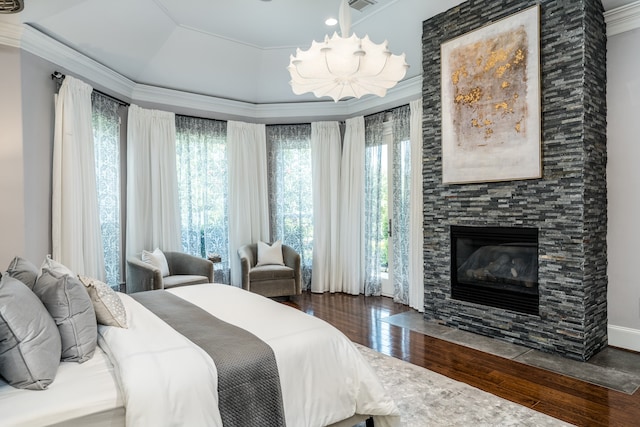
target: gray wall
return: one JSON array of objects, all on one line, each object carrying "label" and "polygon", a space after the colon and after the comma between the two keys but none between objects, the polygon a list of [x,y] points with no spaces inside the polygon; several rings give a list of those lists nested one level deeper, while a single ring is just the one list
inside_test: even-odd
[{"label": "gray wall", "polygon": [[0,44],[0,64],[2,64],[2,78],[0,78],[0,92],[2,101],[0,103],[0,237],[0,271],[5,270],[8,264],[15,255],[24,255],[26,246],[25,231],[26,220],[25,215],[24,184],[25,175],[23,148],[21,74],[20,50]]},{"label": "gray wall", "polygon": [[56,87],[50,76],[53,64],[18,49],[0,45],[0,62],[3,66],[3,77],[0,81],[0,92],[2,96],[0,107],[0,190],[2,205],[0,212],[0,233],[2,240],[0,247],[0,271],[5,269],[14,256],[18,255],[28,259],[38,266],[50,251],[51,172],[54,117],[54,104],[53,97]]},{"label": "gray wall", "polygon": [[[607,65],[608,73],[607,93],[608,113],[607,121],[608,145],[608,163],[607,168],[609,220],[608,229],[608,241],[609,255],[608,272],[609,280],[608,301],[609,305],[610,341],[625,347],[640,351],[640,272],[638,268],[638,245],[640,241],[640,191],[638,187],[640,180],[640,88],[640,28],[615,35],[608,39]],[[628,327],[633,331],[624,331]]]},{"label": "gray wall", "polygon": [[54,94],[56,90],[56,83],[49,77],[54,70],[49,62],[27,52],[22,53],[22,79],[21,83],[23,107],[22,111],[23,119],[23,145],[25,176],[24,181],[25,213],[25,245],[24,256],[39,266],[46,254],[51,253],[51,177],[54,121]]}]

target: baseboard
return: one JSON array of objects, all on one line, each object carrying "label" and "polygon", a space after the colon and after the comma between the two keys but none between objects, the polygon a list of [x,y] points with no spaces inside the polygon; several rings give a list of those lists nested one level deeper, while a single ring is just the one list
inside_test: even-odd
[{"label": "baseboard", "polygon": [[640,352],[640,330],[624,327],[612,325],[608,325],[608,344],[612,346]]}]

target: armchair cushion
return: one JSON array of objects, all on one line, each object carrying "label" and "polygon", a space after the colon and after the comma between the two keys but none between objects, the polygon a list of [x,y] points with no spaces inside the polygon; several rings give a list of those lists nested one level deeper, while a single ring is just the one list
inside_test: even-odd
[{"label": "armchair cushion", "polygon": [[272,265],[266,265],[262,266],[257,266],[251,269],[250,274],[250,280],[253,282],[267,280],[294,279],[294,270],[291,268],[286,266]]}]

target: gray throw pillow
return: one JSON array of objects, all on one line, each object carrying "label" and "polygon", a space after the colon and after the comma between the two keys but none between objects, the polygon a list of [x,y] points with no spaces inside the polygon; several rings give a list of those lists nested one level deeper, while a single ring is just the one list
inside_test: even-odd
[{"label": "gray throw pillow", "polygon": [[46,269],[55,272],[59,274],[67,274],[72,276],[76,276],[68,267],[57,261],[51,258],[51,255],[47,255],[41,266],[41,271]]},{"label": "gray throw pillow", "polygon": [[84,286],[76,277],[44,268],[35,285],[34,292],[41,300],[58,327],[62,345],[62,361],[76,361],[81,363],[88,360],[93,356],[97,343],[97,324],[95,312],[89,296]]},{"label": "gray throw pillow", "polygon": [[60,363],[61,343],[59,332],[53,320],[37,296],[22,282],[5,274],[0,280],[0,375],[11,385],[18,388],[37,390],[46,389],[54,380]]},{"label": "gray throw pillow", "polygon": [[16,256],[11,262],[7,270],[8,275],[19,280],[23,283],[29,287],[29,289],[33,289],[39,272],[38,268],[29,261],[23,258]]}]

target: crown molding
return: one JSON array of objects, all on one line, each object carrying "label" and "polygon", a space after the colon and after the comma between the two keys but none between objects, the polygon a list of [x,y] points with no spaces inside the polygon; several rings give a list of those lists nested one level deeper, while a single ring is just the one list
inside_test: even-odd
[{"label": "crown molding", "polygon": [[636,1],[636,2],[623,6],[604,12],[604,16],[607,27],[607,35],[608,37],[625,32],[640,28],[640,1]]},{"label": "crown molding", "polygon": [[21,42],[23,30],[23,26],[4,22],[0,22],[0,44],[12,47],[19,48],[21,47]]},{"label": "crown molding", "polygon": [[136,83],[92,59],[70,48],[28,25],[23,25],[24,32],[23,32],[21,45],[22,49],[53,63],[83,78],[89,79],[95,84],[108,88],[112,92],[118,95],[129,99]]},{"label": "crown molding", "polygon": [[195,110],[214,114],[216,118],[234,120],[248,120],[267,123],[282,122],[291,122],[298,121],[306,117],[313,117],[326,119],[346,115],[348,111],[344,105],[336,105],[333,101],[325,102],[284,103],[270,104],[255,104],[174,90],[146,85],[138,84],[133,91],[132,100],[156,105],[160,104],[190,110]]},{"label": "crown molding", "polygon": [[270,123],[303,121],[310,118],[317,120],[343,120],[349,117],[383,110],[401,105],[419,97],[422,90],[422,79],[420,75],[399,83],[393,88],[388,91],[386,96],[382,98],[373,96],[360,99],[353,99],[336,102],[328,101],[254,104],[231,100],[141,84],[136,85],[131,96],[131,100],[155,104],[159,104],[215,113],[220,117],[232,119],[251,119],[259,122]]},{"label": "crown molding", "polygon": [[395,87],[389,89],[385,97],[367,96],[360,99],[352,99],[335,102],[330,100],[326,101],[257,104],[214,97],[136,83],[92,59],[74,50],[28,25],[18,25],[0,22],[0,44],[16,47],[38,56],[75,75],[107,89],[111,93],[129,100],[134,103],[139,102],[205,112],[207,116],[213,115],[221,119],[230,119],[245,120],[267,123],[299,122],[313,120],[343,120],[352,116],[368,114],[401,105],[420,96],[422,91],[422,77],[417,76],[398,83]]}]

